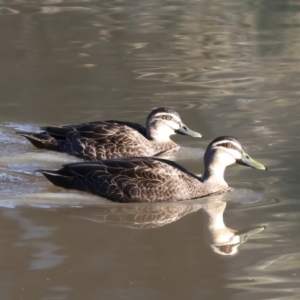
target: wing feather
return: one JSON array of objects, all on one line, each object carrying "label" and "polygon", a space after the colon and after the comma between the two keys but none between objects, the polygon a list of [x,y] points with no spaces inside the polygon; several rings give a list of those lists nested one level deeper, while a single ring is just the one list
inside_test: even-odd
[{"label": "wing feather", "polygon": [[155,154],[151,152],[150,142],[146,137],[146,129],[142,126],[135,123],[110,120],[108,121],[100,121],[75,125],[65,125],[58,127],[53,126],[43,127],[43,135],[48,135],[55,140],[57,140],[57,148],[70,154],[78,156],[84,159],[95,161],[96,160],[106,159],[119,157],[142,156],[149,156]]},{"label": "wing feather", "polygon": [[[188,178],[193,179],[185,169],[173,162],[169,164],[164,160],[143,157],[141,158],[135,158],[106,160],[98,162],[79,163],[65,165],[61,172],[63,174],[70,173],[76,178],[83,182],[87,191],[100,195],[119,202],[148,202],[172,200],[180,198],[184,199],[184,195],[187,195],[189,186],[184,183],[184,179]],[[67,173],[64,169],[68,169]]]}]

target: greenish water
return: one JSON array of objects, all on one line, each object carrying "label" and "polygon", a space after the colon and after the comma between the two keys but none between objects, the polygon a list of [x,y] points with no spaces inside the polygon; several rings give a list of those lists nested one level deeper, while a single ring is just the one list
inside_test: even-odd
[{"label": "greenish water", "polygon": [[[299,217],[300,213],[298,176],[300,165],[299,157],[300,31],[300,4],[296,1],[191,1],[80,1],[10,1],[0,0],[0,221],[0,299],[214,299],[298,299],[300,268]],[[14,134],[15,130],[36,130],[46,124],[64,124],[105,119],[128,120],[144,124],[147,114],[156,106],[171,106],[177,110],[186,124],[205,135],[201,140],[177,136],[173,139],[186,148],[181,154],[172,158],[193,172],[201,174],[203,150],[214,137],[227,134],[239,137],[248,154],[269,167],[265,173],[236,165],[226,171],[226,180],[234,190],[222,197],[181,202],[149,205],[118,204],[84,193],[55,188],[34,170],[42,168],[59,168],[63,163],[78,160],[74,157],[35,149],[25,140]],[[245,239],[242,229],[262,228]],[[234,255],[223,255],[235,249],[239,251]]]}]

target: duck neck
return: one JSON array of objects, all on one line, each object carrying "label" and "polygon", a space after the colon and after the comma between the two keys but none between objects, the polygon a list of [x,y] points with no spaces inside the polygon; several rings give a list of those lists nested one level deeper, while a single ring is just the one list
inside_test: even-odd
[{"label": "duck neck", "polygon": [[210,203],[203,207],[203,211],[205,219],[204,233],[206,241],[212,244],[220,244],[228,242],[232,238],[234,234],[234,230],[227,227],[224,222],[223,215],[226,206],[226,202],[217,201],[217,202]]},{"label": "duck neck", "polygon": [[204,212],[206,226],[204,226],[210,230],[217,230],[225,228],[225,226],[223,218],[223,214],[226,206],[226,202],[218,201],[216,202],[209,203],[206,205],[204,205],[203,210],[203,214]]},{"label": "duck neck", "polygon": [[228,185],[224,179],[224,173],[226,168],[227,167],[215,158],[214,157],[208,158],[205,157],[205,171],[203,177],[203,182],[206,183],[212,183],[226,187],[228,187]]}]

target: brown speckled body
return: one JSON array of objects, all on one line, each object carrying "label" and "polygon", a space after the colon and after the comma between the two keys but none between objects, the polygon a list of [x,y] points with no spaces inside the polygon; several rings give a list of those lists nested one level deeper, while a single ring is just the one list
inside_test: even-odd
[{"label": "brown speckled body", "polygon": [[116,126],[116,124],[106,124],[98,127],[94,127],[89,133],[88,137],[86,137],[86,132],[73,131],[66,135],[66,139],[58,144],[58,145],[62,151],[88,160],[95,161],[122,157],[143,156],[153,156],[178,147],[177,144],[171,141],[165,142],[157,142],[148,139],[138,131],[125,125],[120,126]]},{"label": "brown speckled body", "polygon": [[170,140],[170,136],[177,133],[200,138],[201,134],[191,130],[182,122],[178,113],[172,109],[167,107],[159,107],[151,112],[146,121],[146,128],[136,123],[110,120],[93,122],[76,125],[53,126],[41,127],[43,131],[38,133],[30,132],[17,132],[17,134],[26,137],[32,144],[38,148],[64,152],[88,160],[93,161],[123,157],[144,156],[155,156],[171,150],[176,151],[181,148],[177,144]]},{"label": "brown speckled body", "polygon": [[227,185],[216,185],[206,184],[198,177],[190,173],[179,165],[171,161],[154,158],[144,158],[115,159],[92,163],[92,162],[65,165],[60,171],[43,171],[43,174],[52,182],[56,185],[68,188],[76,188],[81,190],[88,191],[118,202],[152,202],[169,201],[189,199],[202,197],[213,193],[227,190]]},{"label": "brown speckled body", "polygon": [[170,140],[165,142],[158,142],[147,138],[146,133],[146,129],[142,126],[138,124],[128,122],[110,121],[102,121],[76,125],[71,125],[59,127],[43,127],[45,131],[40,133],[22,132],[17,133],[29,139],[36,147],[67,153],[87,160],[94,161],[123,157],[142,156],[152,156],[157,155],[172,149],[176,150],[180,148],[177,144]]},{"label": "brown speckled body", "polygon": [[112,159],[98,162],[76,163],[64,165],[62,169],[57,171],[47,170],[39,170],[54,184],[66,188],[87,191],[107,198],[115,201],[124,202],[149,202],[174,201],[184,200],[203,197],[213,194],[226,192],[228,189],[228,185],[224,179],[224,174],[226,167],[236,163],[258,169],[262,170],[266,170],[265,166],[254,160],[246,153],[244,152],[240,143],[236,138],[229,136],[221,136],[212,141],[207,148],[204,157],[204,164],[205,168],[203,177],[201,178],[191,173],[173,161],[158,158],[140,157]]}]

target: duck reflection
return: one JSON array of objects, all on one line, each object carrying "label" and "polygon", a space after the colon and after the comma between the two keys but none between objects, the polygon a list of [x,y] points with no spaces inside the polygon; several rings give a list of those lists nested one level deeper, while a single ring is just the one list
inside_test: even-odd
[{"label": "duck reflection", "polygon": [[203,206],[203,202],[198,203],[194,201],[188,201],[180,203],[160,203],[150,204],[146,203],[136,204],[116,205],[110,206],[92,207],[86,209],[89,211],[82,211],[82,208],[74,217],[95,222],[108,223],[113,225],[136,229],[158,228],[174,222],[189,214],[200,210]]},{"label": "duck reflection", "polygon": [[225,210],[227,203],[222,201],[217,201],[208,203],[202,207],[202,210],[204,222],[204,238],[206,243],[210,248],[214,252],[217,254],[227,256],[233,255],[237,253],[240,246],[247,241],[248,237],[255,234],[262,232],[265,228],[265,226],[254,227],[246,229],[241,230],[237,230],[229,228],[224,224],[223,214]]},{"label": "duck reflection", "polygon": [[174,222],[190,214],[198,211],[200,219],[203,221],[203,233],[205,242],[214,253],[225,256],[230,256],[236,254],[240,246],[247,241],[249,236],[262,232],[266,226],[261,226],[240,230],[228,228],[224,222],[223,215],[227,204],[224,200],[224,194],[212,197],[202,199],[170,203],[142,204],[119,205],[100,207],[95,207],[77,211],[76,215],[72,214],[73,217],[88,220],[93,222],[108,223],[114,225],[135,229],[158,228]]}]

